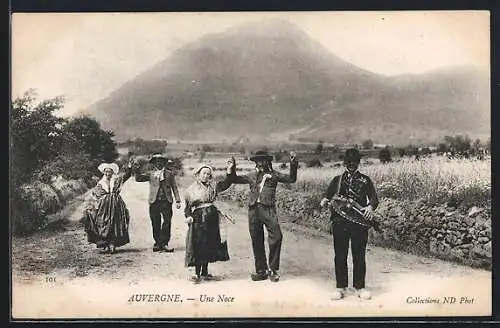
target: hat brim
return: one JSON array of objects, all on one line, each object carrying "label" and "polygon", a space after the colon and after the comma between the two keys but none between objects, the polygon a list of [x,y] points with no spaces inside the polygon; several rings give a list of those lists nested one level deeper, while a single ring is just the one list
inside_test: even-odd
[{"label": "hat brim", "polygon": [[210,166],[206,165],[201,165],[199,166],[193,170],[193,176],[197,176],[203,168],[208,168],[210,170],[210,174],[213,175],[213,173],[214,169]]},{"label": "hat brim", "polygon": [[163,157],[154,157],[150,159],[149,162],[151,163],[157,161],[162,162],[166,162],[168,161],[167,158]]},{"label": "hat brim", "polygon": [[99,165],[98,170],[102,173],[104,173],[106,169],[110,169],[112,170],[114,174],[118,174],[119,170],[119,166],[115,163],[103,163]]},{"label": "hat brim", "polygon": [[269,155],[257,155],[259,156],[254,156],[250,157],[250,160],[253,161],[262,160],[267,161],[265,160],[269,161],[272,161],[273,159],[273,157]]},{"label": "hat brim", "polygon": [[345,162],[358,162],[360,161],[362,156],[350,156],[348,157],[344,157],[343,160]]}]

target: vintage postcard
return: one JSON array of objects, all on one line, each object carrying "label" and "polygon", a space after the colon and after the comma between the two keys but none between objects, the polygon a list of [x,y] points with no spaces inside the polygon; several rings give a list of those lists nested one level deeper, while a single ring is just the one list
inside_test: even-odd
[{"label": "vintage postcard", "polygon": [[293,318],[490,316],[492,312],[491,152],[490,109],[490,13],[486,11],[336,11],[326,12],[15,13],[11,16],[12,100],[10,129],[11,271],[11,313],[13,319],[104,319]]}]

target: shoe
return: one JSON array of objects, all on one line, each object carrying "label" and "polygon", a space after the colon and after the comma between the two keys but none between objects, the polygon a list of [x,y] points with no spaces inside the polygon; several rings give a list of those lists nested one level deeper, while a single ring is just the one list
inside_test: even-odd
[{"label": "shoe", "polygon": [[268,273],[264,271],[265,272],[262,272],[252,273],[251,276],[252,281],[259,281],[266,280],[268,277]]},{"label": "shoe", "polygon": [[214,276],[210,274],[205,274],[207,275],[202,275],[201,278],[206,281],[216,280],[216,276],[215,278]]},{"label": "shoe", "polygon": [[201,277],[197,275],[194,275],[190,277],[190,280],[194,283],[196,284],[201,282]]},{"label": "shoe", "polygon": [[111,254],[115,254],[116,252],[116,247],[114,245],[110,245],[109,250]]},{"label": "shoe", "polygon": [[280,276],[277,270],[270,270],[269,273],[269,277],[270,281],[274,282],[278,282],[280,278]]},{"label": "shoe", "polygon": [[105,246],[107,247],[102,248],[99,252],[101,254],[106,254],[110,253],[110,251],[109,247]]},{"label": "shoe", "polygon": [[339,300],[343,298],[345,294],[345,288],[336,288],[336,290],[331,294],[330,299],[333,300]]},{"label": "shoe", "polygon": [[357,295],[360,299],[367,300],[371,299],[371,295],[370,291],[365,288],[361,288],[363,289],[356,289]]},{"label": "shoe", "polygon": [[153,248],[153,252],[157,252],[161,251],[161,247],[157,245],[154,245]]},{"label": "shoe", "polygon": [[161,247],[161,250],[165,252],[172,253],[170,252],[174,252],[174,248],[169,248],[168,246],[165,246]]}]

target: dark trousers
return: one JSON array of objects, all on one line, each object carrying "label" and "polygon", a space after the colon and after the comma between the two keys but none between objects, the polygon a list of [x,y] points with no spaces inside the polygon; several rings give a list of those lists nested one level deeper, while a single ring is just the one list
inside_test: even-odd
[{"label": "dark trousers", "polygon": [[248,212],[249,218],[249,230],[252,242],[252,246],[254,255],[256,272],[265,272],[268,268],[266,257],[264,241],[264,227],[265,225],[268,235],[269,257],[269,266],[271,270],[279,270],[282,239],[282,234],[277,217],[275,207],[258,204],[250,207]]},{"label": "dark trousers", "polygon": [[368,229],[362,227],[358,225],[340,220],[332,224],[335,257],[334,258],[336,281],[336,288],[343,288],[348,287],[348,272],[347,261],[349,245],[349,240],[351,243],[351,251],[353,259],[353,287],[357,289],[365,288],[366,263],[365,260],[366,248],[368,237]]},{"label": "dark trousers", "polygon": [[207,276],[208,274],[208,263],[207,263],[200,265],[196,265],[195,267],[195,271],[197,276]]},{"label": "dark trousers", "polygon": [[153,235],[154,240],[156,246],[163,246],[168,245],[171,235],[171,221],[173,212],[172,211],[172,203],[166,200],[158,200],[149,205],[149,213],[152,225]]}]

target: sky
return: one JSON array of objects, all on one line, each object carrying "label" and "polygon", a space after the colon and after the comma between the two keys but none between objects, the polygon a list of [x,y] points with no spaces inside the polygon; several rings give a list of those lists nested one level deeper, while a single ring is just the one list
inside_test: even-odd
[{"label": "sky", "polygon": [[490,61],[489,11],[421,11],[387,12],[374,11],[370,12],[315,12],[239,13],[14,13],[11,20],[12,96],[16,97],[30,88],[36,89],[40,99],[64,94],[67,106],[58,115],[68,116],[103,98],[126,82],[167,57],[176,49],[208,33],[218,33],[240,23],[275,17],[289,20],[342,59],[362,68],[379,74],[392,75],[407,73],[420,73],[447,66],[464,65],[473,65],[489,69]]}]

